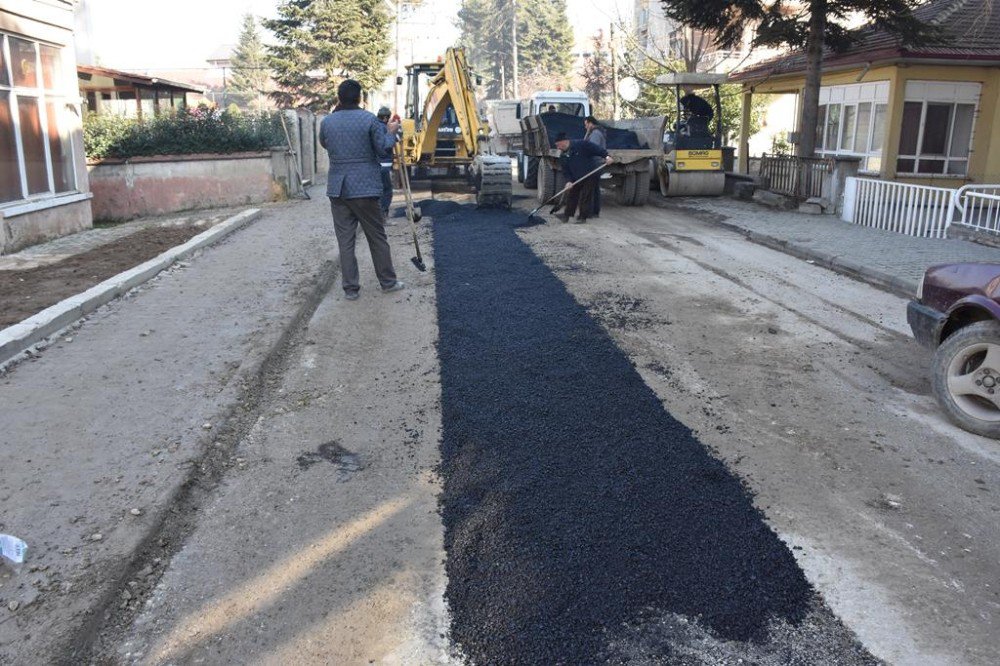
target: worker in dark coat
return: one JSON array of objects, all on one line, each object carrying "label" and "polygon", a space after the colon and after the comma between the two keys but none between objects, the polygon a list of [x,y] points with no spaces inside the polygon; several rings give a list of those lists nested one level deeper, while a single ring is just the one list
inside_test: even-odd
[{"label": "worker in dark coat", "polygon": [[714,115],[714,111],[711,105],[703,98],[693,93],[688,93],[680,99],[681,106],[685,113],[687,129],[690,136],[710,136],[709,124]]},{"label": "worker in dark coat", "polygon": [[[382,181],[382,194],[380,198],[380,205],[387,224],[392,224],[389,218],[389,212],[393,196],[392,172],[393,164],[393,154],[391,150],[382,156],[380,161]],[[379,121],[385,125],[388,125],[391,115],[391,110],[387,107],[383,106],[378,111],[376,115]]]},{"label": "worker in dark coat", "polygon": [[360,108],[361,86],[357,81],[347,79],[338,86],[338,106],[321,122],[320,143],[328,151],[329,161],[327,195],[330,200],[339,253],[345,296],[349,301],[359,298],[359,274],[355,251],[357,231],[359,224],[369,244],[376,274],[383,292],[394,292],[404,288],[403,283],[397,280],[385,229],[385,220],[379,201],[383,188],[380,160],[394,148],[399,122],[382,123],[370,112]]},{"label": "worker in dark coat", "polygon": [[568,193],[565,212],[556,216],[564,222],[568,222],[570,218],[577,214],[577,209],[579,205],[578,223],[584,223],[591,216],[594,190],[598,183],[598,174],[587,175],[602,164],[609,164],[613,161],[605,149],[589,141],[583,140],[571,140],[563,133],[559,133],[555,143],[556,147],[564,153],[563,165],[567,183],[571,187]]}]

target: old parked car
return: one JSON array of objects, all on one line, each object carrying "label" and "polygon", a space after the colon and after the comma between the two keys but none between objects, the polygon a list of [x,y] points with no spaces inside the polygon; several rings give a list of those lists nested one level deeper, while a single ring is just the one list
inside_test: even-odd
[{"label": "old parked car", "polygon": [[920,344],[935,350],[932,365],[932,388],[938,400],[950,419],[964,429],[987,437],[1000,438],[1000,264],[982,263],[962,263],[933,266],[926,271],[916,298],[908,303],[907,318],[915,338]]}]

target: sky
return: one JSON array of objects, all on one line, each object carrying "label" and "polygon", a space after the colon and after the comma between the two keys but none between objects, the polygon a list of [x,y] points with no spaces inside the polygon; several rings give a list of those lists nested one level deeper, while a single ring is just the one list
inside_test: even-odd
[{"label": "sky", "polygon": [[[93,47],[102,65],[114,68],[143,70],[195,68],[208,67],[205,59],[222,45],[235,43],[243,15],[247,11],[259,16],[274,17],[277,0],[172,0],[168,2],[125,0],[85,0],[90,9]],[[408,36],[415,56],[419,59],[442,53],[459,35],[454,23],[461,0],[425,0],[425,7],[409,18],[413,30],[404,32],[404,38]],[[567,0],[568,13],[578,40],[581,44],[600,27],[606,29],[618,15],[630,20],[633,0]],[[401,44],[401,52],[407,60],[407,44]]]}]

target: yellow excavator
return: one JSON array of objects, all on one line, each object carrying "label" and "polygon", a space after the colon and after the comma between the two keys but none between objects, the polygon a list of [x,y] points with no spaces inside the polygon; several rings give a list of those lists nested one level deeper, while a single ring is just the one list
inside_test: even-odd
[{"label": "yellow excavator", "polygon": [[464,169],[476,193],[477,205],[510,208],[512,195],[512,163],[508,157],[488,153],[490,127],[478,116],[475,92],[475,81],[462,48],[449,48],[444,57],[433,63],[415,63],[407,66],[405,116],[402,120],[402,167],[412,169],[442,167]]}]

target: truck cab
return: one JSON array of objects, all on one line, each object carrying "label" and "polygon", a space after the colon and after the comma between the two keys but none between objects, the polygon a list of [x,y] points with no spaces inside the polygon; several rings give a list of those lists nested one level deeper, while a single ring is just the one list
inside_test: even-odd
[{"label": "truck cab", "polygon": [[[519,102],[516,109],[516,118],[520,119],[549,112],[557,112],[584,118],[591,115],[591,106],[586,92],[556,91],[540,91]],[[537,189],[538,167],[538,159],[520,152],[517,156],[518,170],[518,181],[524,183],[528,189]]]}]

